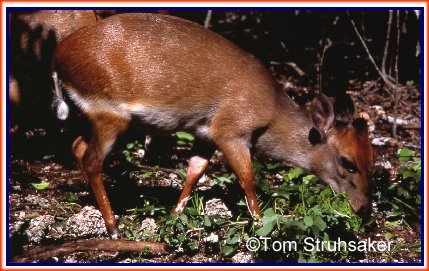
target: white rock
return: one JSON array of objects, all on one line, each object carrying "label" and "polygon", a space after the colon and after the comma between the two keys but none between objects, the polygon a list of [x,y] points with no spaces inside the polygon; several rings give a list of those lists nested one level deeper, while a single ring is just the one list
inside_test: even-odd
[{"label": "white rock", "polygon": [[105,226],[105,223],[99,210],[92,206],[86,206],[80,210],[80,211],[69,218],[66,223],[66,231],[68,235],[76,236],[79,237],[91,235],[103,235],[107,233],[107,230]]},{"label": "white rock", "polygon": [[392,164],[388,161],[377,161],[375,164],[376,167],[381,167],[388,170],[393,168]]},{"label": "white rock", "polygon": [[240,252],[236,254],[232,257],[232,262],[235,263],[254,263],[255,261],[253,255],[247,252]]},{"label": "white rock", "polygon": [[216,234],[212,233],[207,237],[203,238],[203,242],[212,243],[217,243],[219,240],[219,236]]},{"label": "white rock", "polygon": [[141,224],[141,230],[148,230],[151,234],[155,234],[158,230],[159,227],[158,226],[153,218],[147,218],[143,220]]},{"label": "white rock", "polygon": [[[411,123],[407,120],[401,119],[402,118],[397,118],[396,120],[396,124],[399,125],[407,125]],[[389,123],[393,123],[395,122],[394,117],[388,116],[387,115],[387,120]]]},{"label": "white rock", "polygon": [[394,138],[386,137],[380,137],[372,139],[371,144],[377,146],[385,146],[389,141],[393,139]]},{"label": "white rock", "polygon": [[54,223],[54,216],[50,215],[42,215],[37,217],[30,220],[29,226],[25,231],[25,233],[29,241],[35,243],[39,243],[46,235],[46,233],[50,225]]},{"label": "white rock", "polygon": [[215,198],[206,202],[205,207],[205,214],[210,215],[217,215],[215,214],[225,217],[232,217],[232,213],[228,209],[226,206],[220,199]]}]

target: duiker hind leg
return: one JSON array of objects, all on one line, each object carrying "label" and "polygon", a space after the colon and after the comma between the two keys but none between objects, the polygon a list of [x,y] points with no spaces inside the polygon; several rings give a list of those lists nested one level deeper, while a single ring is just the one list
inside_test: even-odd
[{"label": "duiker hind leg", "polygon": [[82,174],[84,183],[87,184],[89,181],[88,177],[83,167],[83,164],[82,160],[85,153],[88,147],[88,145],[85,141],[82,136],[78,136],[80,137],[76,138],[72,145],[72,151],[75,157],[78,167]]},{"label": "duiker hind leg", "polygon": [[196,142],[195,141],[194,146],[192,151],[194,155],[189,159],[188,164],[187,174],[185,182],[184,187],[180,196],[178,202],[174,211],[177,214],[181,213],[185,207],[192,191],[195,185],[202,176],[209,163],[209,160],[213,154],[215,150],[213,146],[207,146],[202,143]]},{"label": "duiker hind leg", "polygon": [[73,144],[73,150],[79,167],[80,167],[84,180],[90,184],[102,215],[107,229],[113,238],[117,238],[119,233],[119,232],[116,226],[116,221],[107,196],[104,186],[102,173],[103,163],[106,156],[110,151],[120,133],[127,129],[129,121],[122,117],[104,112],[104,114],[90,115],[89,118],[93,124],[93,128],[90,142],[87,144],[81,137],[77,138]]}]

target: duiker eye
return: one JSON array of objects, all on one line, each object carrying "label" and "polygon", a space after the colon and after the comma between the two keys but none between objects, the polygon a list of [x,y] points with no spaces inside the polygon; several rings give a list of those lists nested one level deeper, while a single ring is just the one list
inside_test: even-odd
[{"label": "duiker eye", "polygon": [[341,166],[345,169],[351,173],[355,173],[357,172],[357,168],[355,164],[346,158],[345,157],[341,157],[340,160]]}]

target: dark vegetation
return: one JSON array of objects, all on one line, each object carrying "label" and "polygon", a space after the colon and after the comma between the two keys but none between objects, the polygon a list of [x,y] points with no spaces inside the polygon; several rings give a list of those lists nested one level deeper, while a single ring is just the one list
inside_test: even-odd
[{"label": "dark vegetation", "polygon": [[[178,198],[186,172],[186,162],[194,138],[186,133],[178,133],[167,138],[154,138],[147,151],[144,146],[145,136],[131,131],[124,136],[106,162],[105,184],[114,210],[118,217],[124,239],[164,243],[170,253],[157,255],[148,247],[140,252],[79,252],[29,259],[50,262],[324,262],[421,262],[421,163],[420,20],[415,11],[292,11],[231,11],[215,10],[208,19],[206,11],[168,11],[172,15],[183,17],[203,24],[206,19],[211,29],[231,40],[263,61],[290,96],[303,107],[320,91],[330,96],[345,91],[352,96],[358,114],[368,120],[372,142],[378,156],[374,176],[373,213],[370,220],[364,222],[352,212],[347,202],[347,196],[336,193],[311,174],[291,165],[269,161],[254,161],[259,200],[264,216],[260,224],[254,224],[247,210],[242,191],[220,153],[215,154],[205,176],[200,182],[184,213],[177,218],[170,214]],[[37,245],[56,245],[64,241],[108,237],[89,187],[83,184],[70,150],[71,144],[77,135],[88,132],[88,123],[76,109],[68,122],[59,122],[51,111],[51,86],[49,80],[49,58],[57,42],[54,32],[42,36],[43,26],[31,27],[18,16],[23,13],[12,12],[10,17],[9,70],[20,88],[20,102],[9,104],[9,249],[11,261]],[[305,251],[301,248],[306,237],[318,238],[325,241],[344,240],[358,241],[368,239],[393,242],[389,252]],[[250,253],[245,241],[254,236],[270,237],[280,241],[297,241],[298,249],[287,252],[270,250]],[[22,49],[23,36],[27,36],[27,50]]]}]

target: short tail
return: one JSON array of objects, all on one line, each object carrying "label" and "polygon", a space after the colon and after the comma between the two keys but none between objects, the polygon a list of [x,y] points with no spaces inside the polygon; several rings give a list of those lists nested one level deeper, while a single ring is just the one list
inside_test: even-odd
[{"label": "short tail", "polygon": [[53,101],[52,105],[56,110],[57,115],[58,119],[62,120],[66,120],[68,118],[69,112],[69,108],[65,101],[64,100],[59,81],[58,76],[56,72],[53,72],[51,76],[54,83],[53,97]]}]

